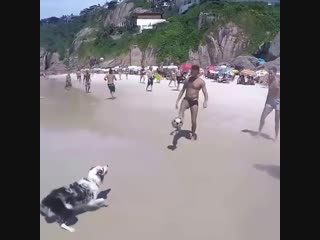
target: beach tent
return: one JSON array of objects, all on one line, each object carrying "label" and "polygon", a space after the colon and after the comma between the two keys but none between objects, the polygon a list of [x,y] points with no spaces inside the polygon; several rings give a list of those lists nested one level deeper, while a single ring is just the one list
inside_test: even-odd
[{"label": "beach tent", "polygon": [[183,71],[191,69],[192,65],[191,63],[185,63],[180,65],[180,69],[185,70]]},{"label": "beach tent", "polygon": [[266,62],[264,59],[260,58],[257,59],[260,64],[262,64]]}]

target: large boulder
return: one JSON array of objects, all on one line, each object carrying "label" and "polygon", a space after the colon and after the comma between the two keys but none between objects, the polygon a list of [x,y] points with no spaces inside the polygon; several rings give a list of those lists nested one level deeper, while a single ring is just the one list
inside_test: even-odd
[{"label": "large boulder", "polygon": [[247,69],[255,69],[258,65],[259,67],[259,62],[255,57],[249,56],[239,56],[235,58],[235,59],[230,62],[235,68],[240,69],[244,68]]},{"label": "large boulder", "polygon": [[265,63],[261,65],[256,68],[258,70],[263,70],[261,69],[267,70],[272,67],[276,67],[278,72],[279,70],[280,72],[280,57],[272,61],[268,62]]},{"label": "large boulder", "polygon": [[208,65],[212,65],[216,64],[220,62],[226,62],[231,60],[238,56],[247,48],[248,44],[248,38],[242,29],[235,24],[230,22],[228,24],[221,26],[220,30],[216,33],[210,32],[206,37],[204,43],[201,44],[196,51],[190,51],[189,54],[190,61],[195,64],[202,66]]},{"label": "large boulder", "polygon": [[265,59],[266,61],[270,61],[274,60],[279,57],[280,57],[280,31],[271,42],[266,42],[261,45],[260,46],[257,51],[256,50],[255,56]]},{"label": "large boulder", "polygon": [[46,63],[47,67],[46,72],[49,74],[57,74],[64,73],[67,71],[67,67],[66,66],[60,58],[60,57],[59,53],[55,52],[56,53],[48,53],[47,56]]},{"label": "large boulder", "polygon": [[72,45],[73,47],[73,52],[76,52],[80,47],[83,42],[88,42],[93,41],[95,40],[94,35],[97,31],[98,30],[94,28],[90,28],[86,27],[88,28],[84,28],[77,33],[75,40],[74,40]]}]

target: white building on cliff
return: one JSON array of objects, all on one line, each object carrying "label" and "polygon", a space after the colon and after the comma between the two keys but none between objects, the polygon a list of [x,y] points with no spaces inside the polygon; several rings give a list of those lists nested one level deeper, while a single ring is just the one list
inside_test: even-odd
[{"label": "white building on cliff", "polygon": [[140,34],[143,30],[148,29],[152,29],[154,25],[167,21],[164,19],[163,18],[162,13],[151,13],[145,12],[143,13],[137,13],[135,14],[136,20],[136,24],[139,28],[139,30]]}]

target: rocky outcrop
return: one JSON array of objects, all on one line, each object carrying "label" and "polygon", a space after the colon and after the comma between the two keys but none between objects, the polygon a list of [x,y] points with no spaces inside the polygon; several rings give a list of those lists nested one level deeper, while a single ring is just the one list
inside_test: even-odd
[{"label": "rocky outcrop", "polygon": [[40,72],[44,72],[46,68],[46,51],[45,49],[40,47]]},{"label": "rocky outcrop", "polygon": [[55,52],[56,53],[51,53],[47,52],[46,54],[45,63],[45,70],[47,74],[55,74],[64,73],[68,70],[67,69],[64,63],[60,59],[60,58],[59,54]]},{"label": "rocky outcrop", "polygon": [[106,68],[113,67],[121,65],[125,65],[142,66],[142,65],[147,66],[152,66],[157,64],[156,59],[156,50],[153,48],[149,47],[144,51],[142,51],[139,47],[135,45],[136,46],[132,46],[131,50],[127,53],[120,56],[119,57],[107,60],[99,64],[99,67]]},{"label": "rocky outcrop", "polygon": [[261,69],[267,70],[272,67],[276,67],[278,72],[279,70],[280,72],[280,58],[281,57],[275,59],[275,60],[265,63],[261,65],[256,68],[258,70],[263,70]]},{"label": "rocky outcrop", "polygon": [[259,62],[255,57],[249,56],[239,56],[230,62],[235,68],[240,69],[244,69],[242,68],[249,69],[255,69],[258,65],[259,67]]},{"label": "rocky outcrop", "polygon": [[255,54],[256,57],[262,58],[266,60],[266,61],[270,61],[274,60],[279,57],[280,57],[280,31],[271,42],[266,42],[261,45]]},{"label": "rocky outcrop", "polygon": [[96,39],[93,36],[94,34],[97,30],[94,28],[83,28],[82,30],[78,32],[75,39],[72,44],[73,49],[71,50],[74,52],[76,52],[80,47],[83,42],[95,41],[94,40]]},{"label": "rocky outcrop", "polygon": [[122,3],[117,5],[116,8],[111,11],[110,12],[106,17],[104,21],[104,25],[105,27],[110,26],[115,26],[120,27],[124,25],[131,13],[134,9],[134,3],[130,2],[124,2]]},{"label": "rocky outcrop", "polygon": [[248,38],[245,34],[243,30],[233,23],[228,23],[220,28],[220,30],[216,33],[211,32],[206,37],[204,42],[199,46],[197,50],[189,52],[189,58],[192,63],[197,64],[201,66],[213,65],[222,62],[226,62],[231,60],[238,56],[247,48],[248,44]]}]

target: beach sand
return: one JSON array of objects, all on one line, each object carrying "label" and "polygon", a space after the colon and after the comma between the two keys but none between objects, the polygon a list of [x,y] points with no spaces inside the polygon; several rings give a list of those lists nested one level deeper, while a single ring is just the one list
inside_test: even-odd
[{"label": "beach sand", "polygon": [[[101,190],[111,189],[107,199],[108,207],[79,215],[75,234],[61,230],[56,223],[48,224],[40,216],[40,240],[69,239],[82,240],[104,238],[115,240],[201,239],[238,240],[280,240],[280,145],[265,137],[256,138],[249,132],[257,129],[261,112],[266,98],[267,88],[260,86],[245,86],[233,84],[218,84],[206,79],[209,96],[208,109],[200,108],[198,118],[198,139],[195,143],[182,136],[178,141],[177,148],[172,151],[171,120],[178,115],[174,107],[178,92],[167,86],[169,81],[164,81],[160,84],[154,83],[154,92],[145,92],[145,84],[139,84],[139,76],[129,76],[129,80],[116,81],[116,100],[109,100],[109,92],[101,74],[93,74],[92,93],[86,94],[82,85],[76,82],[73,74],[73,88],[69,91],[64,90],[64,75],[54,76],[40,81],[40,96],[44,97],[40,102],[41,115],[40,135],[41,139],[40,154],[41,159],[40,192],[42,198],[53,189],[73,182],[87,175],[88,170],[91,166],[109,163],[110,169]],[[267,119],[263,132],[273,137],[274,133],[274,112]],[[187,109],[183,130],[190,130],[190,114]],[[204,99],[201,93],[200,106]]]}]

